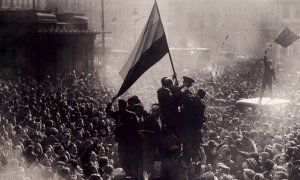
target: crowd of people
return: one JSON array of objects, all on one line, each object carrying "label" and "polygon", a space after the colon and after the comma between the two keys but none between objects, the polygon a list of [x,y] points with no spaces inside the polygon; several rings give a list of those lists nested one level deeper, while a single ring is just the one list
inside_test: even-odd
[{"label": "crowd of people", "polygon": [[[300,178],[300,125],[297,121],[297,101],[299,97],[299,78],[295,69],[288,71],[283,67],[276,69],[277,73],[278,87],[274,88],[273,96],[289,99],[293,98],[293,103],[287,106],[258,108],[254,107],[236,107],[236,101],[242,98],[259,97],[263,63],[262,59],[250,59],[246,61],[239,61],[228,63],[222,73],[212,73],[204,70],[192,73],[183,79],[183,85],[174,83],[171,78],[163,78],[161,82],[162,87],[158,90],[153,89],[159,96],[147,97],[152,104],[149,112],[144,106],[143,98],[135,95],[130,95],[125,99],[118,99],[117,104],[110,102],[115,94],[113,89],[102,83],[101,79],[95,75],[80,73],[68,73],[55,76],[50,76],[37,80],[31,77],[17,74],[11,77],[1,77],[0,97],[0,179],[90,179],[170,179],[174,180],[197,179],[221,179],[255,180],[266,179],[288,179],[295,180]],[[193,109],[198,106],[197,111]]]},{"label": "crowd of people", "polygon": [[117,145],[111,135],[114,127],[113,122],[106,118],[105,111],[105,100],[111,98],[111,90],[96,80],[94,75],[84,74],[69,73],[55,77],[47,76],[42,80],[36,81],[33,77],[17,75],[9,78],[2,78],[0,91],[1,101],[1,112],[0,145],[1,149],[0,160],[0,179],[92,179],[108,179],[114,175],[122,176],[123,171],[117,167],[118,162]]}]

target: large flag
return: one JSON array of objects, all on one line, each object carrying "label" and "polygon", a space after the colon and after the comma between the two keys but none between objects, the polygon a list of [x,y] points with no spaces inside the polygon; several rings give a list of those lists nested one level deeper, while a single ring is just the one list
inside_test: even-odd
[{"label": "large flag", "polygon": [[132,86],[138,78],[152,66],[160,60],[165,54],[169,52],[169,48],[167,42],[166,36],[164,30],[161,20],[158,8],[157,3],[155,2],[148,20],[144,28],[142,33],[137,42],[132,52],[127,61],[121,70],[120,74],[124,80],[124,81],[116,97],[120,96]]},{"label": "large flag", "polygon": [[297,40],[300,37],[294,33],[287,27],[285,27],[285,28],[279,35],[275,40],[276,43],[286,48],[287,47]]}]

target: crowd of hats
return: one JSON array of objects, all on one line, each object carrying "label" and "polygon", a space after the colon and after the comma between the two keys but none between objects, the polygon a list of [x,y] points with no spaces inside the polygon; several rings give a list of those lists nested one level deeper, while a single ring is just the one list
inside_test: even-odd
[{"label": "crowd of hats", "polygon": [[[19,177],[31,179],[49,179],[58,177],[68,179],[91,179],[120,178],[124,177],[124,173],[118,165],[118,148],[111,133],[115,127],[114,122],[107,118],[104,112],[104,108],[114,94],[111,88],[101,82],[101,78],[93,75],[71,73],[52,77],[48,76],[39,81],[24,75],[14,75],[7,78],[0,78],[0,103],[1,107],[0,138],[0,177],[5,177],[13,174],[15,179]],[[203,128],[203,148],[204,153],[194,165],[194,178],[199,179],[273,179],[300,179],[300,125],[293,107],[278,109],[274,108],[261,111],[249,108],[239,109],[235,106],[235,102],[241,98],[248,98],[257,97],[260,87],[260,62],[254,59],[249,61],[230,63],[222,73],[213,73],[203,70],[189,74],[195,82],[195,89],[205,89],[206,113],[207,121]],[[297,78],[296,68],[288,71],[283,68],[277,75],[278,80],[282,87],[274,90],[274,97],[290,98],[293,94],[293,100],[297,101],[299,83],[292,82]],[[142,82],[143,86],[139,92],[146,90],[156,92],[151,83]],[[156,96],[139,97],[141,99],[146,99],[150,102],[141,102],[151,104],[158,101]]]},{"label": "crowd of hats", "polygon": [[[8,78],[1,77],[0,82],[1,86],[0,91],[1,116],[0,123],[0,179],[29,179],[33,180],[48,179],[101,179],[116,178],[126,176],[118,164],[118,153],[116,144],[111,134],[115,124],[107,118],[105,114],[106,103],[112,98],[112,92],[109,87],[105,86],[96,76],[82,73],[68,73],[70,74],[58,75],[55,77],[48,76],[38,81],[28,76],[19,76],[15,75]],[[17,167],[12,168],[10,164],[16,160]]]},{"label": "crowd of hats", "polygon": [[[297,115],[297,106],[279,107],[274,107],[262,109],[256,108],[242,108],[235,106],[235,102],[242,98],[252,98],[258,96],[260,89],[262,70],[258,67],[262,67],[260,59],[250,61],[234,63],[228,65],[224,73],[207,76],[206,72],[201,72],[195,76],[195,85],[204,89],[207,93],[205,101],[207,106],[206,113],[207,121],[203,129],[203,149],[206,155],[205,162],[199,161],[198,163],[205,167],[204,171],[199,170],[199,179],[268,179],[299,179],[300,171],[298,163],[299,159],[300,139],[300,124]],[[292,95],[294,102],[299,102],[299,92],[300,84],[293,81],[297,79],[297,65],[291,71],[291,67],[281,67],[280,71],[277,75],[280,82],[282,83],[280,88],[275,89],[274,93],[277,97],[289,99]]]}]

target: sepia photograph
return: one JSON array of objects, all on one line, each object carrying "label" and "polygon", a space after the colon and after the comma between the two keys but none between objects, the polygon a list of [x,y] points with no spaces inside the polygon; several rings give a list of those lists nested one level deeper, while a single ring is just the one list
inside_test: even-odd
[{"label": "sepia photograph", "polygon": [[0,180],[300,180],[300,122],[298,113],[300,104],[300,0],[0,0]]}]

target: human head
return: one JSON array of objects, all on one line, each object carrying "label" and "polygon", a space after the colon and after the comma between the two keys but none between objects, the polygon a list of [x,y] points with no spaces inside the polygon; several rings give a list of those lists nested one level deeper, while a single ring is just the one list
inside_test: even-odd
[{"label": "human head", "polygon": [[202,100],[206,94],[206,92],[202,89],[200,89],[197,91],[197,94]]},{"label": "human head", "polygon": [[257,143],[256,146],[258,154],[259,153],[263,152],[265,147],[263,143]]},{"label": "human head", "polygon": [[228,174],[230,170],[230,168],[223,163],[219,163],[217,164],[218,170],[220,173]]},{"label": "human head", "polygon": [[213,172],[207,172],[202,176],[204,176],[206,180],[213,180],[217,179],[216,176],[215,177]]},{"label": "human head", "polygon": [[125,110],[127,107],[127,102],[123,99],[119,99],[118,102],[119,110]]},{"label": "human head", "polygon": [[209,140],[208,145],[208,146],[210,149],[214,149],[218,146],[217,142],[213,140]]},{"label": "human head", "polygon": [[59,169],[58,168],[57,174],[62,178],[69,179],[70,177],[71,172],[69,168],[67,167],[63,167]]},{"label": "human head", "polygon": [[265,180],[264,175],[260,173],[256,173],[253,178],[253,180]]},{"label": "human head", "polygon": [[283,148],[284,147],[280,144],[276,143],[273,145],[273,154],[276,155],[282,152]]},{"label": "human head", "polygon": [[183,82],[184,86],[189,87],[191,87],[194,82],[195,84],[195,82],[192,78],[185,76],[183,76]]},{"label": "human head", "polygon": [[286,163],[288,158],[287,159],[287,155],[283,153],[281,154],[280,154],[278,162],[279,165],[282,165]]},{"label": "human head", "polygon": [[129,97],[127,101],[129,106],[133,106],[133,105],[141,103],[140,98],[139,100],[138,96],[134,95],[136,96],[131,96],[130,99]]},{"label": "human head", "polygon": [[144,108],[142,104],[140,103],[136,104],[132,107],[134,108],[131,110],[137,114],[135,115],[139,115],[138,116],[143,114],[144,110]]},{"label": "human head", "polygon": [[268,159],[267,159],[264,164],[264,166],[265,170],[270,172],[271,171],[273,170],[275,164],[272,160]]},{"label": "human head", "polygon": [[90,154],[89,159],[91,162],[96,161],[97,160],[97,156],[95,152],[93,150]]},{"label": "human head", "polygon": [[231,158],[231,150],[229,148],[225,148],[221,150],[221,155],[225,158]]},{"label": "human head", "polygon": [[67,161],[66,166],[67,167],[72,171],[78,166],[78,162],[74,159],[71,159]]},{"label": "human head", "polygon": [[244,168],[243,173],[244,180],[252,180],[255,175],[255,172],[253,170],[249,169],[245,169]]},{"label": "human head", "polygon": [[273,180],[279,180],[288,179],[288,175],[289,177],[288,173],[287,173],[283,171],[276,171],[273,176]]},{"label": "human head", "polygon": [[257,163],[255,159],[253,158],[249,158],[242,164],[242,168],[245,169],[252,169],[252,170],[256,169],[257,165]]},{"label": "human head", "polygon": [[268,159],[270,159],[270,154],[267,152],[263,152],[259,153],[260,162],[263,163]]},{"label": "human head", "polygon": [[173,86],[173,80],[171,78],[165,77],[161,79],[161,83],[163,87],[169,88]]},{"label": "human head", "polygon": [[155,116],[160,114],[160,109],[159,104],[156,103],[151,105],[151,110],[150,110],[152,115],[156,115]]}]

